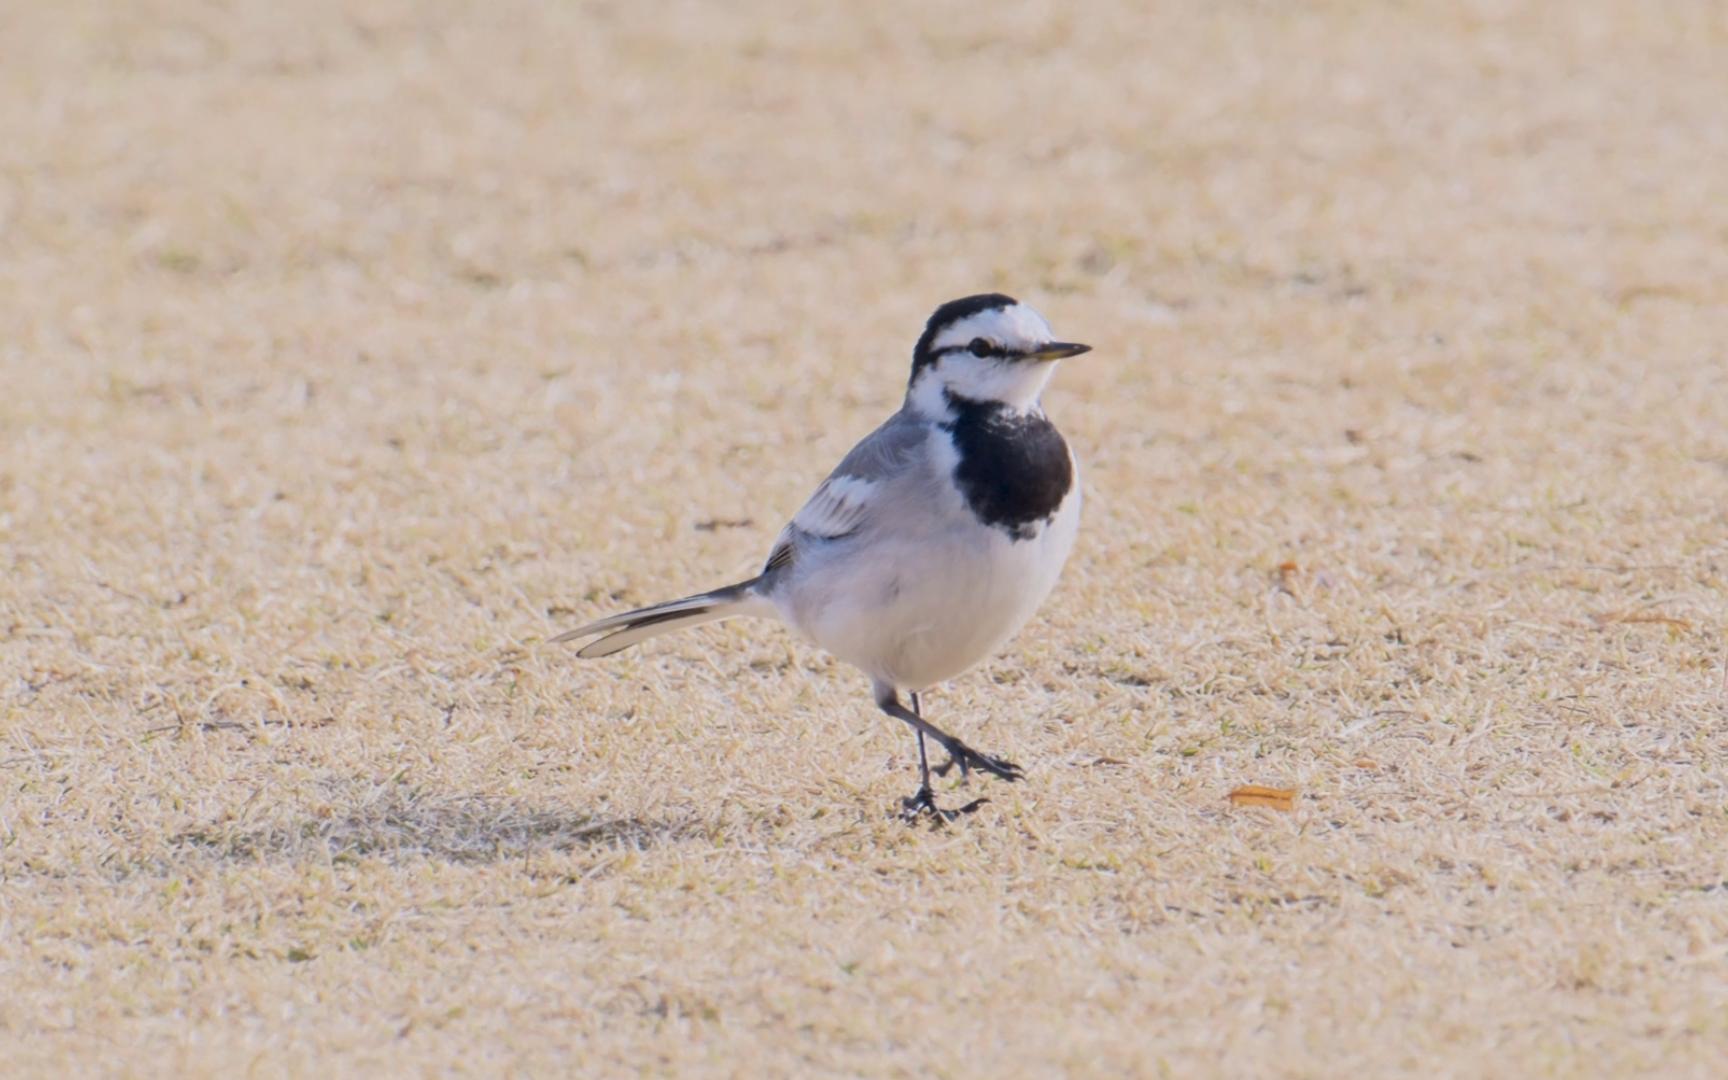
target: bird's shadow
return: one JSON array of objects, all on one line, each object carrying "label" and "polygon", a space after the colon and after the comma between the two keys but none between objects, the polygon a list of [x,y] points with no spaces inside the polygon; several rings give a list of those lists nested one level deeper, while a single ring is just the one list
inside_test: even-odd
[{"label": "bird's shadow", "polygon": [[314,858],[342,862],[373,858],[393,860],[415,857],[462,864],[486,863],[588,849],[647,849],[697,834],[696,823],[603,815],[568,807],[537,806],[517,799],[477,794],[438,793],[396,784],[376,785],[352,782],[343,784],[313,812],[286,821],[248,824],[228,818],[172,836],[170,845],[183,852],[197,851],[224,861],[255,862],[263,860]]}]

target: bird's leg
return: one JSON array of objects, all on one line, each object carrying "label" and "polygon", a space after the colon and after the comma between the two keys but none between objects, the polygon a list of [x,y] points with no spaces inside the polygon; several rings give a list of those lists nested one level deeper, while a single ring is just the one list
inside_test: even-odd
[{"label": "bird's leg", "polygon": [[950,764],[936,771],[940,774],[958,763],[964,780],[974,767],[1009,781],[1019,780],[1023,774],[1019,767],[1008,761],[974,750],[958,739],[940,730],[921,717],[918,696],[913,694],[913,708],[909,710],[900,702],[897,692],[891,686],[879,685],[875,688],[877,704],[884,712],[909,724],[917,734],[919,742],[921,784],[917,793],[903,801],[905,815],[910,821],[927,810],[941,820],[950,820],[958,815],[973,812],[987,800],[980,798],[957,811],[943,811],[935,807],[929,779],[931,770],[927,758],[925,735],[939,743],[950,755]]},{"label": "bird's leg", "polygon": [[[916,730],[916,736],[918,745],[920,776],[920,792],[927,800],[930,792],[930,768],[928,762],[925,733],[921,730]],[[910,695],[911,699],[911,708],[914,715],[921,717],[920,695],[915,692]]]},{"label": "bird's leg", "polygon": [[1023,771],[1019,766],[1004,759],[975,750],[957,738],[942,731],[923,719],[918,709],[908,710],[901,704],[893,690],[889,689],[886,695],[878,694],[878,704],[885,712],[910,724],[922,735],[927,735],[938,743],[949,755],[950,760],[932,771],[941,776],[957,765],[960,769],[962,780],[968,779],[972,769],[978,769],[1011,782],[1023,779]]},{"label": "bird's leg", "polygon": [[[960,764],[960,760],[951,753],[948,760],[932,770],[937,776],[945,778],[951,770]],[[962,778],[964,779],[966,775],[966,770],[962,767]]]},{"label": "bird's leg", "polygon": [[[949,820],[954,815],[946,814],[936,807],[930,783],[930,771],[924,734],[921,730],[915,732],[919,753],[920,787],[914,795],[902,800],[902,816],[908,821],[915,820],[920,814],[928,812],[937,821]],[[915,693],[912,697],[914,715],[918,713],[918,698]]]}]

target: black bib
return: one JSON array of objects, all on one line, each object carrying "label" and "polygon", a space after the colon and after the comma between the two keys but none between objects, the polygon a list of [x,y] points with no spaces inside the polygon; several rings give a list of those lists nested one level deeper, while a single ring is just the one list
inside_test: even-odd
[{"label": "black bib", "polygon": [[1066,442],[1053,424],[1040,412],[1017,414],[999,402],[980,402],[949,394],[955,417],[941,426],[952,435],[960,457],[953,474],[970,510],[985,524],[1002,529],[1015,541],[1035,538],[1038,524],[1051,519],[1073,486],[1073,470]]}]

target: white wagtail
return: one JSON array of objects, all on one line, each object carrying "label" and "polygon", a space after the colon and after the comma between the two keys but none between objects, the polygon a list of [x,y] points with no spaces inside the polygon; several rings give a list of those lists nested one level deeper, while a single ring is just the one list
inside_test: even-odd
[{"label": "white wagtail", "polygon": [[939,775],[958,765],[963,779],[975,768],[1009,781],[1020,780],[1023,770],[1009,761],[977,751],[922,718],[918,693],[968,670],[992,653],[1022,626],[1050,592],[1073,545],[1082,503],[1073,454],[1039,404],[1057,361],[1087,352],[1090,346],[1056,341],[1044,317],[1004,294],[984,294],[951,301],[934,311],[915,347],[908,389],[902,408],[854,447],[782,530],[759,576],[720,589],[608,617],[555,637],[556,642],[599,636],[578,652],[583,658],[603,657],[672,630],[737,616],[774,616],[870,677],[877,707],[913,727],[918,739],[920,788],[903,803],[908,819],[927,812],[942,821],[977,808],[982,798],[955,812],[935,807],[924,737],[932,738],[950,754]]}]

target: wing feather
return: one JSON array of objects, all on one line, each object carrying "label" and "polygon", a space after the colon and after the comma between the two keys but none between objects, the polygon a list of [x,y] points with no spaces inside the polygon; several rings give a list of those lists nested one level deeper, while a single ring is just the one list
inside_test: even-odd
[{"label": "wing feather", "polygon": [[877,482],[854,476],[834,475],[825,480],[792,520],[793,527],[809,535],[826,539],[838,538],[856,530],[868,516],[878,487]]},{"label": "wing feather", "polygon": [[904,473],[908,461],[924,444],[929,435],[929,426],[903,410],[858,443],[816,490],[778,537],[763,571],[765,575],[794,561],[799,543],[808,539],[835,540],[851,535],[867,525],[885,490]]}]

